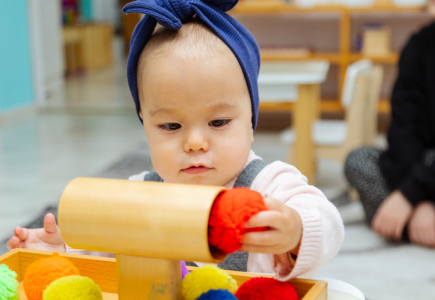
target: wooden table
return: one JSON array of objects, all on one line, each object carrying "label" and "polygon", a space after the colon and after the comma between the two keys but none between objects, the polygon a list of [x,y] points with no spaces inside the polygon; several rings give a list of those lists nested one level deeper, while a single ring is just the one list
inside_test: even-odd
[{"label": "wooden table", "polygon": [[307,177],[310,184],[314,184],[315,180],[316,161],[315,158],[315,147],[312,140],[311,128],[314,121],[319,118],[320,112],[320,84],[324,82],[329,68],[329,62],[325,60],[316,61],[264,63],[262,64],[259,78],[260,102],[295,102],[294,117],[294,128],[296,136],[293,152],[293,157],[288,156],[288,162],[292,161],[297,168]]}]

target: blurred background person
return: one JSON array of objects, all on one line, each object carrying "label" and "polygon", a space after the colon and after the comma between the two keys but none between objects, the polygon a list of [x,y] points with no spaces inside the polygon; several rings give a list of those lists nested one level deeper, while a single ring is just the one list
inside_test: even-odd
[{"label": "blurred background person", "polygon": [[358,192],[368,221],[376,232],[387,239],[396,240],[409,240],[413,243],[429,247],[435,248],[435,21],[411,37],[401,55],[399,63],[399,74],[393,92],[391,100],[392,112],[392,120],[388,133],[388,149],[384,151],[378,149],[365,147],[354,151],[349,155],[345,165],[345,174],[350,183]]}]

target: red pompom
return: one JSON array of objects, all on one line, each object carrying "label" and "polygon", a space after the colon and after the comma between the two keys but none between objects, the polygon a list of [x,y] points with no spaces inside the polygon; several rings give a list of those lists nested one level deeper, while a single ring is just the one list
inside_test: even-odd
[{"label": "red pompom", "polygon": [[294,300],[299,300],[298,294],[295,289],[290,283],[286,282],[281,282],[277,280],[272,278],[257,277],[249,280],[240,286],[235,295],[239,300]]},{"label": "red pompom", "polygon": [[211,210],[209,222],[209,234],[208,239],[210,244],[227,253],[233,253],[241,247],[241,243],[244,233],[255,231],[262,231],[268,228],[255,228],[245,229],[245,223],[254,215],[261,211],[267,210],[261,194],[247,188],[235,188],[221,193],[215,201]]}]

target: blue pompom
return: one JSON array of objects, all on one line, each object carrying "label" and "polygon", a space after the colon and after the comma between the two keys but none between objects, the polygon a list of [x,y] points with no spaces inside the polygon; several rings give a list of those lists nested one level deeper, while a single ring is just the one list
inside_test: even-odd
[{"label": "blue pompom", "polygon": [[215,290],[210,290],[207,292],[202,294],[197,300],[237,300],[237,299],[232,293],[227,290],[222,289],[219,289]]}]

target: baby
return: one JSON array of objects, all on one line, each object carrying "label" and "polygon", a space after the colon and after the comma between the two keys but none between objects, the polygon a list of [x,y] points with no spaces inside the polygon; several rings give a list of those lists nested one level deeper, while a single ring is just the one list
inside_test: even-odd
[{"label": "baby", "polygon": [[[267,231],[246,233],[243,239],[241,250],[249,253],[240,252],[230,256],[223,264],[224,268],[264,273],[276,273],[278,279],[285,280],[315,272],[338,252],[344,237],[343,223],[337,210],[318,189],[307,184],[307,179],[295,167],[279,161],[267,165],[250,149],[258,115],[258,99],[257,80],[259,65],[259,51],[254,39],[241,25],[222,11],[231,9],[238,1],[222,3],[218,0],[206,2],[180,0],[161,3],[149,1],[135,1],[124,9],[128,12],[140,12],[146,15],[133,34],[128,65],[128,79],[139,117],[142,122],[148,139],[153,166],[156,172],[145,172],[132,176],[129,180],[223,186],[227,188],[248,187],[262,194],[268,211],[261,212],[246,223],[247,227],[271,227]],[[53,215],[47,214],[42,229],[25,229],[17,226],[14,236],[8,242],[9,249],[23,248],[96,255],[108,255],[69,248],[63,241]],[[155,30],[156,20],[165,27]]]}]

